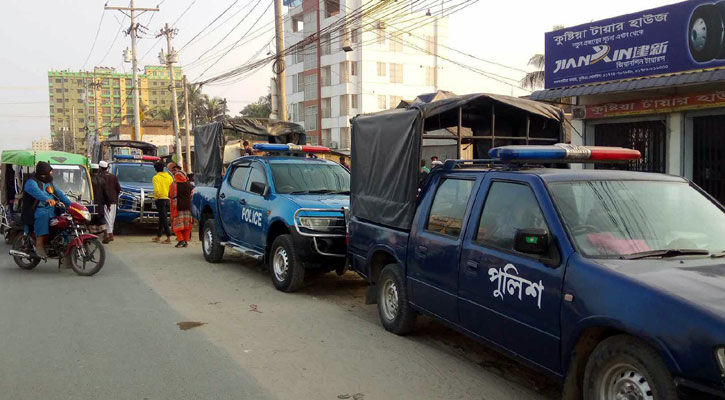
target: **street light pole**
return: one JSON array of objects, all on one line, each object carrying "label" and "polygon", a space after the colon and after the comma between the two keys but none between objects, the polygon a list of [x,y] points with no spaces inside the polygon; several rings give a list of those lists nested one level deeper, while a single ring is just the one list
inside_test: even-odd
[{"label": "street light pole", "polygon": [[285,49],[284,42],[284,31],[282,9],[282,0],[274,0],[275,22],[276,46],[276,60],[274,64],[274,71],[277,76],[277,91],[279,103],[278,104],[278,119],[282,121],[287,121],[286,81],[284,53]]}]

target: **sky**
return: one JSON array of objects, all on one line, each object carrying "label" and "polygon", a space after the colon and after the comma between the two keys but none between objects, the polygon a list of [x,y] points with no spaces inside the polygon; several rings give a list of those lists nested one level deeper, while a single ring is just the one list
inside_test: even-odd
[{"label": "sky", "polygon": [[[122,50],[130,46],[130,38],[120,31],[121,23],[126,29],[130,21],[117,11],[102,11],[106,0],[2,0],[0,6],[0,149],[28,149],[32,140],[50,136],[47,78],[48,70],[91,70],[95,66],[115,67],[120,71],[131,71],[130,64],[122,63]],[[677,1],[647,0],[546,0],[493,1],[480,0],[463,11],[449,16],[449,36],[447,45],[479,57],[523,70],[530,70],[526,63],[533,54],[544,52],[544,33],[556,25],[570,26],[670,4]],[[259,52],[264,57],[273,37],[273,7],[263,14],[266,0],[245,20],[240,22],[257,0],[237,0],[236,4],[196,40],[180,51],[179,61],[190,80],[195,81],[218,57],[208,58],[221,48],[236,42],[250,27],[254,31],[261,28],[259,38],[232,51],[205,72],[202,78],[213,76],[242,64]],[[179,31],[174,39],[175,47],[179,49],[232,4],[235,0],[136,0],[136,7],[153,7],[159,4],[160,12],[143,14],[138,21],[149,29],[138,42],[139,66],[158,63],[157,54],[165,42],[154,38],[165,23],[173,24]],[[446,89],[458,94],[485,92],[520,96],[528,93],[443,61],[441,75]],[[248,103],[267,93],[272,70],[269,65],[246,79],[233,85],[204,87],[204,93],[225,98],[234,116]],[[522,78],[523,73],[459,55],[459,61],[485,71],[517,79]],[[108,6],[128,6],[128,0],[108,0]],[[200,58],[211,62],[193,63]],[[205,55],[218,42],[218,47]]]}]

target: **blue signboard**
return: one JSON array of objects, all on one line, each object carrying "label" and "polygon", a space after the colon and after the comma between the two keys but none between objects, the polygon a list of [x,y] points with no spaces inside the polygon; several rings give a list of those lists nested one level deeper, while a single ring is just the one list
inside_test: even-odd
[{"label": "blue signboard", "polygon": [[638,77],[725,66],[725,0],[717,1],[693,0],[546,33],[545,38],[545,68],[546,88],[555,88]]}]

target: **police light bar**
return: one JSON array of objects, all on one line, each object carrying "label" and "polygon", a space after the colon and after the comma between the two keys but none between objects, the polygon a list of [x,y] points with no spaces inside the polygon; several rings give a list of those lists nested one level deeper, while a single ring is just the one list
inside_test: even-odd
[{"label": "police light bar", "polygon": [[505,146],[493,148],[489,150],[489,156],[504,161],[511,162],[536,161],[540,162],[545,161],[558,162],[600,162],[607,161],[611,162],[637,160],[641,158],[641,153],[637,150],[618,147],[590,146],[580,146],[565,144],[557,144],[552,146],[540,145]]},{"label": "police light bar", "polygon": [[329,147],[320,146],[306,145],[284,144],[254,144],[253,149],[258,151],[273,152],[288,152],[311,153],[329,153],[330,151]]},{"label": "police light bar", "polygon": [[131,160],[152,161],[160,161],[161,159],[162,158],[156,156],[140,155],[114,155],[113,158],[119,160]]}]

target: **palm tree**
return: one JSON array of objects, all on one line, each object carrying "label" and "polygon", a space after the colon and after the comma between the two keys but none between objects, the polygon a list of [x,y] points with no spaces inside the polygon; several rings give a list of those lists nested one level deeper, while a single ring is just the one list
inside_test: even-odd
[{"label": "palm tree", "polygon": [[225,100],[219,97],[215,97],[211,98],[207,95],[204,95],[204,99],[206,115],[206,122],[210,122],[218,120],[222,118],[226,117],[229,111]]},{"label": "palm tree", "polygon": [[[528,61],[527,65],[535,68],[535,70],[526,74],[520,82],[521,86],[525,89],[529,89],[533,90],[543,88],[545,84],[545,54],[535,54]],[[564,25],[556,25],[551,29],[554,30],[564,29]]]}]

